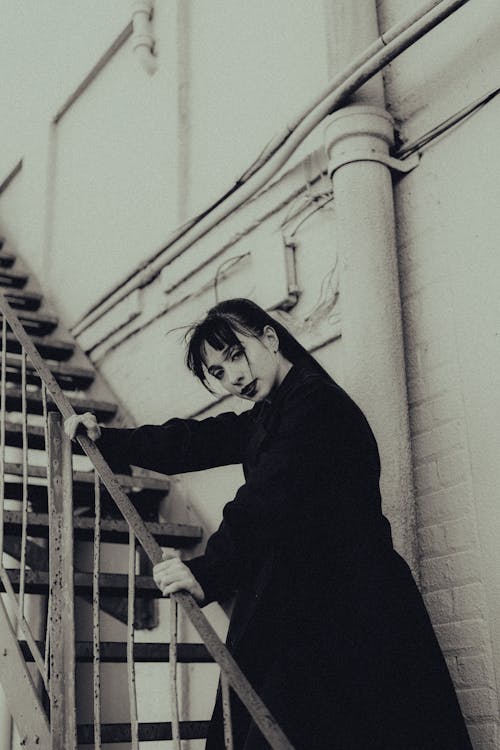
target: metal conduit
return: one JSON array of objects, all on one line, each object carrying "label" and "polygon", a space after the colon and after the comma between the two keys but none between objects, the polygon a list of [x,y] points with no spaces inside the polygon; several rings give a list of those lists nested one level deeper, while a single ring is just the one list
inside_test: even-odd
[{"label": "metal conduit", "polygon": [[340,74],[331,83],[303,112],[292,120],[291,124],[278,134],[232,188],[214,204],[174,233],[163,248],[146,264],[139,266],[110,297],[109,292],[105,298],[92,307],[83,319],[73,327],[73,333],[77,336],[112,309],[136,289],[145,287],[154,280],[163,268],[174,260],[263,188],[281,169],[305,139],[323,119],[344,104],[347,98],[394,59],[470,0],[442,0],[438,2],[428,2],[422,8],[392,27],[375,41]]}]

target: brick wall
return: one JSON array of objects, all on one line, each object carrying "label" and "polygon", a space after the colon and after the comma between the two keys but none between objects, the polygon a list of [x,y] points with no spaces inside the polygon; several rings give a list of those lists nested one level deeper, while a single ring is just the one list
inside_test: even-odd
[{"label": "brick wall", "polygon": [[453,298],[445,243],[439,242],[438,231],[428,231],[419,218],[413,229],[406,223],[404,236],[400,238],[400,261],[405,337],[407,356],[409,405],[416,500],[418,544],[421,589],[450,669],[475,748],[486,750],[498,748],[496,733],[498,711],[486,598],[482,578],[482,564],[474,502],[465,411],[457,355]]}]

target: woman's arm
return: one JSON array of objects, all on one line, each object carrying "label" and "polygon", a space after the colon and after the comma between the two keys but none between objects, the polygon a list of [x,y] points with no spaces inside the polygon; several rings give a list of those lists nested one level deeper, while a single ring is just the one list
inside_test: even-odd
[{"label": "woman's arm", "polygon": [[[242,462],[248,437],[250,415],[247,411],[240,415],[228,412],[217,416],[198,421],[193,419],[172,419],[162,425],[146,425],[133,429],[99,427],[99,431],[91,435],[106,459],[115,470],[122,470],[125,465],[133,465],[167,474],[173,474],[193,471]],[[82,416],[78,422],[89,431],[89,426]],[[71,421],[69,434],[73,438],[75,431]]]},{"label": "woman's arm", "polygon": [[364,417],[348,397],[340,397],[331,390],[317,392],[303,390],[290,400],[280,425],[260,459],[233,500],[225,506],[222,524],[208,542],[205,554],[186,563],[203,589],[207,602],[227,596],[229,592],[241,586],[251,573],[251,563],[275,543],[300,544],[307,537],[313,540],[318,533],[332,541],[332,531],[336,523],[344,526],[345,516],[355,512],[356,495],[366,497],[368,493],[362,488],[352,493],[352,506],[345,507],[337,491],[347,474],[354,477],[363,472],[360,482],[364,486],[377,488],[378,479],[378,456],[375,443]]}]

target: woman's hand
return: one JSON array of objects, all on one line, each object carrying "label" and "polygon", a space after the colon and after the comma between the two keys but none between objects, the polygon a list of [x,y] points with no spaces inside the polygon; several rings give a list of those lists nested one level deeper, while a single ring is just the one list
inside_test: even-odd
[{"label": "woman's hand", "polygon": [[64,430],[70,439],[74,440],[77,434],[81,434],[83,428],[89,438],[95,441],[99,439],[101,435],[101,431],[96,419],[95,415],[90,412],[85,412],[87,413],[73,415],[64,421]]},{"label": "woman's hand", "polygon": [[191,593],[198,603],[202,604],[205,598],[204,592],[202,588],[187,566],[180,560],[178,551],[172,548],[165,548],[163,552],[163,558],[162,562],[156,564],[153,568],[153,577],[156,584],[165,596],[182,590]]}]

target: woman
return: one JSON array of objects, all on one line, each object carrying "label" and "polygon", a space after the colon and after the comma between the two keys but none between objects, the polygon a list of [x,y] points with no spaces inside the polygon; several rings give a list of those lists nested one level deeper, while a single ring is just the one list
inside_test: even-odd
[{"label": "woman", "polygon": [[[118,460],[170,474],[242,462],[246,482],[224,508],[222,525],[210,538],[204,555],[183,563],[170,552],[154,569],[154,579],[164,595],[186,589],[203,605],[237,594],[227,641],[235,659],[297,750],[472,750],[446,666],[423,603],[406,563],[393,549],[389,523],[382,514],[379,487],[380,464],[375,438],[361,410],[282,325],[249,300],[228,300],[217,305],[190,332],[186,364],[206,387],[213,378],[228,392],[255,403],[253,408],[240,415],[228,413],[200,421],[174,418],[161,426],[145,426],[132,430],[99,428],[92,414],[70,419],[67,427],[71,437],[81,423],[111,463]],[[269,747],[237,698],[232,699],[235,750],[262,750]],[[210,726],[207,750],[224,749],[220,694]]]}]

